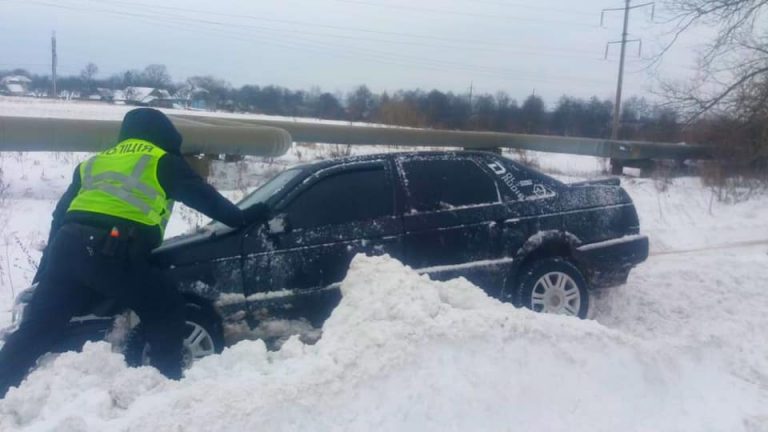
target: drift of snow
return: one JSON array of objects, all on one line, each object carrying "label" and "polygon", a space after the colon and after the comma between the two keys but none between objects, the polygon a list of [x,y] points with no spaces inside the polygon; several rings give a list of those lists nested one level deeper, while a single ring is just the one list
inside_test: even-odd
[{"label": "drift of snow", "polygon": [[[89,344],[83,352],[45,357],[42,366],[0,404],[0,431],[179,430],[414,430],[721,431],[768,432],[768,297],[764,283],[768,278],[768,195],[758,195],[749,201],[728,205],[712,200],[712,193],[695,177],[661,180],[622,178],[622,184],[637,206],[642,232],[650,237],[651,257],[631,273],[627,284],[600,293],[591,300],[593,322],[539,315],[496,302],[465,281],[435,283],[388,259],[357,257],[343,286],[344,298],[315,346],[293,337],[276,352],[269,352],[261,342],[243,342],[194,365],[182,382],[169,382],[151,368],[130,369],[105,343]],[[48,233],[53,206],[70,181],[74,166],[88,155],[67,153],[0,153],[0,298],[0,328],[9,325],[12,300],[30,281]],[[270,160],[250,158],[234,164],[214,163],[212,183],[234,200],[268,178],[293,164],[334,156],[334,147],[295,145],[286,156]],[[604,162],[596,158],[527,152],[545,171],[567,181],[600,176]],[[178,205],[166,233],[172,236],[206,223],[203,216]],[[119,109],[63,103],[53,108],[95,118],[119,118]],[[48,106],[4,107],[0,97],[0,114],[45,115]],[[256,329],[270,335],[287,327],[302,328],[302,322],[273,322]],[[354,154],[392,150],[373,146],[351,148]]]},{"label": "drift of snow", "polygon": [[0,406],[0,430],[188,430],[302,430],[325,431],[356,430],[562,430],[577,431],[658,430],[742,430],[750,424],[758,425],[761,399],[755,389],[725,372],[719,358],[702,355],[701,351],[678,352],[674,347],[643,341],[591,322],[536,314],[495,301],[463,279],[437,283],[386,257],[356,257],[342,286],[343,299],[323,328],[323,336],[316,345],[304,345],[295,338],[288,341],[279,352],[268,352],[261,341],[246,341],[195,364],[180,383],[167,381],[151,368],[130,369],[105,343],[89,344],[82,354],[64,353],[35,371],[20,390],[12,390]]}]

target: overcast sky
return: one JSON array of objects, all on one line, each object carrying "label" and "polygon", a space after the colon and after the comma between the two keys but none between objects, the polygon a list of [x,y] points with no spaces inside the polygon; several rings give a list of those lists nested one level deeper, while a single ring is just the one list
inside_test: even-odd
[{"label": "overcast sky", "polygon": [[[614,97],[620,46],[611,45],[608,60],[603,59],[606,43],[620,38],[622,12],[608,12],[604,26],[600,26],[600,10],[624,6],[621,0],[305,0],[169,0],[165,1],[137,0],[0,0],[0,69],[23,67],[40,74],[50,71],[50,34],[56,30],[60,74],[77,74],[88,61],[98,65],[100,77],[153,63],[165,64],[175,80],[206,73],[218,76],[237,86],[245,84],[274,84],[298,89],[319,86],[324,90],[343,93],[364,82],[375,91],[420,88],[467,93],[472,83],[476,93],[506,91],[519,101],[534,91],[551,104],[561,95]],[[654,23],[648,7],[631,12],[630,37],[643,39],[643,56],[651,56],[667,39],[668,26],[657,23],[670,14],[657,9]],[[684,79],[692,75],[695,43],[706,35],[704,30],[681,41],[666,57],[657,73],[667,79]],[[650,95],[656,79],[644,69],[635,44],[628,47],[625,95]]]}]

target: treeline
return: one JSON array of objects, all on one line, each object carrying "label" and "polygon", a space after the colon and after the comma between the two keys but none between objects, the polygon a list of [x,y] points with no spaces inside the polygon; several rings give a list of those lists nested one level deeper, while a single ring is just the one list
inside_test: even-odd
[{"label": "treeline", "polygon": [[[121,89],[131,86],[142,86],[168,90],[173,95],[188,97],[193,93],[204,99],[207,108],[223,111],[258,113],[281,116],[305,117],[430,128],[558,135],[603,138],[610,137],[613,105],[611,101],[594,97],[587,99],[564,96],[549,108],[538,95],[529,95],[520,102],[505,92],[472,95],[434,90],[404,90],[393,92],[374,93],[363,84],[347,94],[324,92],[317,88],[309,90],[294,90],[274,85],[260,86],[256,85],[232,86],[227,81],[211,76],[197,76],[188,78],[185,82],[173,82],[164,65],[151,65],[142,70],[131,70],[105,78],[97,78],[98,67],[90,63],[77,75],[57,78],[58,91],[78,92],[83,98],[96,93],[98,88]],[[634,140],[675,141],[680,138],[676,112],[655,105],[642,98],[633,97],[624,102],[622,112],[620,138]],[[29,91],[45,96],[51,87],[50,76],[31,74],[24,70],[0,72],[0,77],[13,74],[28,76],[31,80]]]}]

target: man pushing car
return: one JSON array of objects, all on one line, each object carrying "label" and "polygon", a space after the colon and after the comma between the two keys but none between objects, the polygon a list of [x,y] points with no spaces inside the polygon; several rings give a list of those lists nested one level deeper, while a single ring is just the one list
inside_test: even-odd
[{"label": "man pushing car", "polygon": [[266,206],[254,206],[245,213],[222,196],[190,167],[180,154],[182,137],[168,118],[158,110],[140,107],[126,114],[115,146],[92,157],[77,167],[70,185],[56,206],[43,265],[38,274],[39,283],[17,330],[8,336],[0,354],[0,398],[4,397],[10,387],[18,386],[39,357],[50,350],[61,338],[68,322],[96,296],[114,299],[137,314],[144,326],[151,351],[151,364],[171,380],[182,377],[182,342],[184,329],[183,300],[173,284],[164,274],[149,264],[149,253],[160,244],[175,201],[179,201],[230,227],[266,220],[268,213]]}]

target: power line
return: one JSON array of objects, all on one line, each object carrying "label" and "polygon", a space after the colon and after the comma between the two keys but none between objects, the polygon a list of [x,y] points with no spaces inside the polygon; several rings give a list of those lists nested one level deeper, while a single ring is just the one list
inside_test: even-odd
[{"label": "power line", "polygon": [[[350,35],[312,32],[304,30],[298,31],[291,29],[284,29],[271,27],[255,26],[245,26],[240,24],[219,22],[207,20],[199,20],[199,22],[213,25],[222,26],[229,28],[234,26],[258,31],[273,32],[289,34],[294,37],[298,35],[306,35],[348,40]],[[545,52],[535,51],[511,50],[506,46],[496,48],[479,45],[472,50],[483,51],[497,52],[502,49],[506,54],[523,54],[527,55],[559,57],[565,56],[583,58],[584,56],[575,55],[573,50],[560,49],[554,50],[551,55]],[[403,45],[448,48],[462,48],[459,44],[454,45],[436,44],[425,42],[419,42],[395,40],[356,36],[354,41],[364,40],[385,43]],[[165,15],[165,17],[178,19],[178,16]],[[584,50],[575,51],[593,54],[593,52]],[[130,4],[133,6],[146,6],[148,5]],[[125,2],[109,2],[123,4]]]},{"label": "power line", "polygon": [[[582,77],[550,76],[530,75],[530,73],[501,68],[472,65],[440,59],[440,60],[383,51],[345,46],[330,45],[317,41],[297,38],[294,34],[290,41],[278,39],[267,39],[260,37],[260,42],[264,42],[268,45],[272,45],[307,51],[325,55],[329,49],[336,50],[340,56],[384,64],[419,68],[438,71],[443,71],[447,69],[482,74],[499,78],[509,81],[540,82],[550,83],[564,80],[588,83],[595,87],[604,85],[604,81],[596,79],[586,79]],[[229,23],[215,22],[224,29],[217,29],[196,27],[190,28],[189,23],[190,19],[173,15],[146,14],[112,10],[85,9],[74,6],[48,3],[40,1],[29,0],[25,3],[78,11],[106,13],[116,15],[184,31],[197,33],[204,32],[210,33],[220,37],[253,43],[253,36],[227,29],[232,27]],[[346,51],[338,52],[339,48]],[[196,23],[201,21],[192,19]]]},{"label": "power line", "polygon": [[[208,25],[214,25],[225,28],[238,27],[250,30],[263,31],[271,32],[272,31],[287,33],[293,38],[308,34],[323,37],[329,37],[347,39],[349,36],[341,35],[333,35],[325,33],[314,33],[310,32],[280,29],[262,27],[208,20],[209,19],[184,18],[177,15],[170,15],[166,14],[159,17],[176,21],[186,20]],[[130,16],[136,18],[140,17],[147,18],[156,18],[156,15],[149,15],[115,10],[95,9],[91,8],[85,9],[76,6],[38,2],[33,1],[28,3],[71,10],[79,10],[89,12],[98,12],[116,15],[121,15]],[[519,54],[539,56],[551,56],[543,52],[531,51],[511,51],[506,47],[505,54]],[[372,40],[389,43],[413,45],[437,46],[433,44],[420,44],[416,42],[390,41],[378,39],[366,38]],[[550,55],[560,57],[567,56],[584,59],[585,57],[567,53],[565,54],[552,54]],[[487,47],[473,48],[473,49],[483,51],[495,51]],[[140,4],[126,3],[135,6],[151,7],[145,4]],[[124,2],[114,1],[110,3],[121,4],[127,4]],[[365,38],[355,37],[355,41]],[[164,9],[170,9],[166,7],[160,7]],[[590,60],[597,60],[595,57]],[[170,8],[175,10],[180,8]],[[443,45],[441,47],[445,48],[447,46]],[[569,53],[574,50],[568,50]]]},{"label": "power line", "polygon": [[[41,1],[29,1],[29,3],[50,7],[61,8],[71,10],[89,12],[98,12],[121,16],[128,16],[132,18],[138,18],[151,19],[161,23],[173,22],[183,24],[188,21],[192,21],[198,23],[210,25],[214,25],[228,29],[232,27],[244,27],[251,30],[259,31],[264,29],[260,27],[244,26],[235,24],[206,20],[183,18],[175,16],[166,15],[162,16],[111,10],[90,8],[86,9],[74,6],[48,3]],[[300,35],[307,34],[304,32],[297,32],[293,31],[289,33],[294,40]],[[386,53],[387,54],[403,56],[402,54]],[[240,36],[250,36],[250,35],[239,33]],[[195,31],[199,30],[196,27]]]},{"label": "power line", "polygon": [[[462,45],[483,46],[497,46],[507,48],[512,45],[508,42],[500,42],[472,39],[452,38],[412,33],[377,30],[366,28],[330,25],[304,21],[299,21],[240,14],[233,14],[214,11],[167,6],[152,4],[114,0],[103,0],[99,3],[107,3],[132,7],[138,7],[153,10],[160,9],[177,12],[201,14],[207,16],[217,16],[230,18],[254,20],[294,25],[305,27],[313,27],[330,29],[349,32],[375,34],[401,37],[452,42]],[[579,52],[593,54],[592,51],[585,50],[544,47],[533,47],[526,44],[526,48],[564,52]],[[239,24],[227,23],[229,25],[237,25]]]},{"label": "power line", "polygon": [[[358,51],[357,57],[363,56],[368,59],[376,62],[410,67],[417,66],[424,68],[443,70],[447,68],[465,71],[482,73],[502,77],[508,80],[538,82],[552,82],[544,78],[538,77],[523,78],[520,71],[516,71],[475,65],[470,66],[462,63],[418,57],[369,49],[360,50],[360,48],[346,47],[347,50]],[[182,26],[181,30],[191,30],[197,33],[201,32],[199,28],[191,29],[183,26],[185,19],[174,16],[173,17],[142,14],[111,10],[96,9],[90,8],[86,10],[72,6],[34,1],[28,1],[28,3],[80,11],[106,13],[130,17],[134,19],[149,19],[167,26],[169,22]],[[315,50],[318,48],[325,49],[338,47],[323,45],[317,46],[317,41],[305,41],[299,42],[276,42],[281,45],[294,48]],[[250,42],[253,39],[245,39],[243,34],[229,32],[219,32],[217,35]],[[582,78],[572,77],[555,77],[570,80],[589,81]],[[227,28],[231,26],[227,23],[215,22],[215,24],[221,25]],[[595,83],[602,82],[597,80],[588,80]],[[209,20],[204,23],[214,23]],[[192,20],[198,22],[202,20]]]},{"label": "power line", "polygon": [[527,17],[505,16],[485,14],[475,12],[451,10],[444,9],[428,8],[417,6],[410,6],[386,4],[360,0],[333,0],[337,2],[361,5],[371,7],[405,10],[410,10],[420,12],[454,15],[507,20],[523,20],[527,22],[534,21],[562,25],[567,25],[596,28],[597,26],[590,24],[548,19],[531,19]]},{"label": "power line", "polygon": [[528,3],[487,0],[467,0],[471,3],[477,3],[501,6],[504,7],[520,8],[534,10],[539,10],[549,12],[560,12],[564,13],[588,16],[592,17],[594,15],[590,12],[586,12],[582,10],[572,9],[555,8],[543,6],[533,6]]},{"label": "power line", "polygon": [[[398,54],[366,48],[344,47],[346,50],[354,52],[336,52],[340,55],[357,59],[361,58],[385,64],[410,67],[417,67],[439,71],[443,71],[448,68],[453,70],[484,74],[503,78],[512,81],[539,82],[553,82],[552,80],[540,77],[522,77],[520,71],[487,67],[476,65],[470,66],[462,63]],[[308,51],[321,54],[326,54],[328,49],[341,48],[337,46],[329,46],[316,41],[287,41],[274,40],[265,40],[271,44]],[[250,38],[243,38],[241,34],[216,31],[206,29],[207,32],[237,40],[251,42]],[[553,78],[591,82],[602,86],[605,82],[598,80],[586,80],[574,77],[553,77]],[[190,30],[185,27],[181,30]]]}]

